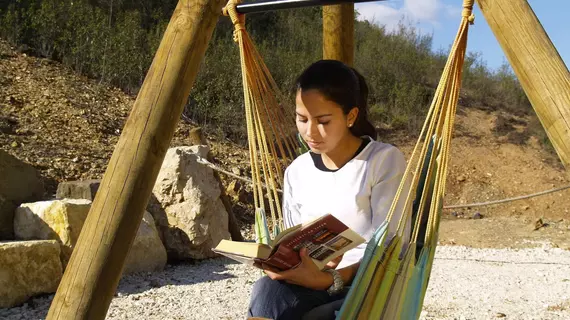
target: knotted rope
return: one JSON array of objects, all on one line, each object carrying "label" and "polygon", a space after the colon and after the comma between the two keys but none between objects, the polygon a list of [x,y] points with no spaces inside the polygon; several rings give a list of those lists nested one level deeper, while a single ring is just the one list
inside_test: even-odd
[{"label": "knotted rope", "polygon": [[[277,190],[282,187],[284,167],[296,156],[297,151],[294,136],[294,123],[293,108],[284,109],[278,102],[283,96],[260,55],[254,45],[245,27],[245,15],[237,13],[236,7],[242,0],[230,0],[223,10],[223,14],[229,16],[234,26],[233,39],[239,45],[243,89],[244,93],[245,113],[248,137],[249,152],[254,194],[254,204],[256,208],[256,221],[264,222],[267,205],[271,214],[275,234],[283,229],[280,197]],[[264,184],[269,187],[268,193],[263,191]],[[260,232],[262,238],[266,238],[266,232]],[[256,231],[258,227],[262,223],[256,223]]]}]

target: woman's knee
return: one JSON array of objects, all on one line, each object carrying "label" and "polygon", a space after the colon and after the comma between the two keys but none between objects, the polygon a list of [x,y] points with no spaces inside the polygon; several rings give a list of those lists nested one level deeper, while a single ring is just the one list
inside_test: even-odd
[{"label": "woman's knee", "polygon": [[283,285],[280,282],[273,280],[266,276],[264,276],[256,281],[252,289],[252,296],[256,296],[262,294],[266,294],[265,295],[269,292],[275,291],[279,291],[279,286]]},{"label": "woman's knee", "polygon": [[257,280],[252,289],[249,310],[249,316],[261,316],[275,319],[286,310],[294,305],[296,297],[290,290],[285,283],[273,280],[267,277],[263,277]]},{"label": "woman's knee", "polygon": [[295,298],[295,297],[286,283],[279,281],[273,280],[265,276],[256,281],[252,289],[251,297],[252,303],[253,301],[262,302],[266,302],[263,304],[269,304],[273,301],[287,301],[292,302],[291,300]]}]

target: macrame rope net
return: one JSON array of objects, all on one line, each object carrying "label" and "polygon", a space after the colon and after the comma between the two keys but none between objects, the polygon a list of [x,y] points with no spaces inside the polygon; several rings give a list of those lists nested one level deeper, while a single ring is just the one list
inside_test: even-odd
[{"label": "macrame rope net", "polygon": [[[245,15],[237,13],[236,6],[241,0],[230,0],[224,10],[224,14],[230,17],[234,25],[234,41],[238,43],[240,54],[243,87],[250,162],[252,175],[254,200],[256,219],[255,229],[258,242],[267,244],[270,239],[265,213],[270,211],[272,231],[274,236],[284,229],[280,199],[277,189],[282,188],[284,168],[297,156],[300,151],[299,141],[295,137],[295,129],[293,107],[284,107],[278,101],[286,101],[283,96],[251,39],[245,28]],[[267,186],[265,193],[263,187]]]}]

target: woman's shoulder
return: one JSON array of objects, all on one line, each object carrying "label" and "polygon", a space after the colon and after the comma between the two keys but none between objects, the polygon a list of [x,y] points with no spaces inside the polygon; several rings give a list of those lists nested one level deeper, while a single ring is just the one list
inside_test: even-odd
[{"label": "woman's shoulder", "polygon": [[378,141],[374,140],[371,140],[368,147],[363,152],[363,156],[366,160],[371,161],[379,162],[390,161],[398,163],[406,163],[405,157],[402,151],[395,146],[391,144]]},{"label": "woman's shoulder", "polygon": [[374,176],[374,180],[377,181],[385,179],[390,176],[404,174],[407,164],[404,154],[395,146],[388,143],[373,141],[370,144],[367,156],[365,160],[367,163],[367,167],[371,170],[367,171]]},{"label": "woman's shoulder", "polygon": [[310,157],[310,152],[305,152],[294,159],[291,163],[286,169],[286,173],[292,174],[309,170],[314,167],[311,156]]}]

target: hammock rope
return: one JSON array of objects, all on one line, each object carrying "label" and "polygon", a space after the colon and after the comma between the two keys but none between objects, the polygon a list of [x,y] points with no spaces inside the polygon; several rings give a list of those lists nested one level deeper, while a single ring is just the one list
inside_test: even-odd
[{"label": "hammock rope", "polygon": [[[270,237],[266,219],[266,212],[270,212],[273,236],[277,235],[284,228],[280,198],[278,190],[283,184],[283,170],[297,155],[297,142],[294,138],[294,122],[291,108],[285,108],[278,101],[284,101],[283,96],[246,30],[245,25],[245,15],[237,13],[236,7],[242,0],[230,0],[222,12],[229,17],[234,25],[233,37],[239,48],[248,139],[248,145],[252,179],[256,220],[255,226],[257,241],[263,243],[269,243]],[[264,193],[264,186],[268,187]]]}]

